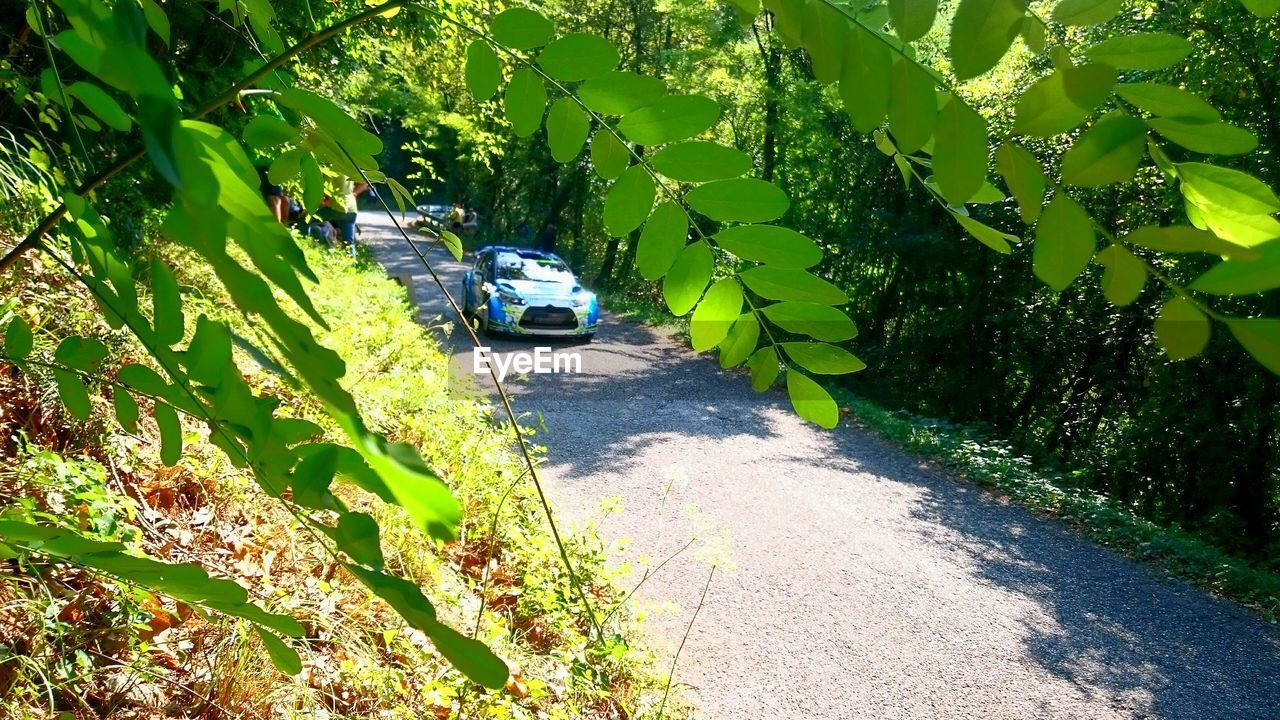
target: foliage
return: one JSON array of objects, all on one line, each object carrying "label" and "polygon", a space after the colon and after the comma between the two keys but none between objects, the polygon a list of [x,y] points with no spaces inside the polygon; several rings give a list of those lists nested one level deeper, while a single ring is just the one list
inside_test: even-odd
[{"label": "foliage", "polygon": [[[316,306],[330,322],[316,337],[327,345],[342,346],[352,369],[351,392],[367,421],[393,439],[417,446],[431,465],[450,469],[451,488],[466,511],[458,542],[440,546],[416,530],[404,511],[348,486],[334,488],[345,504],[378,520],[384,566],[419,583],[445,619],[490,643],[515,672],[505,692],[476,693],[473,684],[438,656],[426,637],[414,632],[323,552],[283,506],[264,503],[248,470],[237,470],[189,424],[183,430],[189,447],[180,466],[168,468],[158,461],[159,440],[145,422],[131,435],[96,420],[112,412],[105,396],[92,393],[96,431],[68,440],[58,433],[68,422],[54,397],[46,398],[45,420],[32,411],[25,426],[60,452],[16,449],[0,475],[0,497],[7,508],[24,508],[40,522],[78,531],[95,540],[124,542],[131,552],[173,562],[200,560],[211,572],[246,586],[274,611],[294,615],[308,631],[301,646],[305,683],[275,674],[252,627],[187,611],[189,605],[36,555],[23,557],[22,571],[0,581],[5,627],[20,628],[47,616],[47,624],[22,639],[0,634],[0,643],[23,658],[13,674],[13,663],[0,663],[0,680],[11,683],[1,713],[27,708],[77,707],[77,696],[101,708],[121,701],[131,708],[155,695],[212,712],[235,706],[245,715],[287,706],[305,714],[325,709],[351,716],[429,717],[465,711],[480,717],[589,717],[619,706],[642,717],[662,687],[648,672],[646,652],[630,644],[628,612],[611,586],[602,544],[585,532],[569,541],[574,567],[612,612],[607,638],[596,641],[563,572],[560,558],[516,457],[503,446],[507,436],[482,398],[459,388],[430,332],[415,321],[401,286],[387,279],[380,267],[304,246],[310,266],[321,281]],[[179,252],[165,255],[194,308],[245,336],[254,330],[220,292],[214,275]],[[283,403],[281,412],[324,426],[325,439],[337,439],[342,432],[306,394],[281,386],[279,378],[238,350],[252,388],[273,388]],[[84,297],[72,286],[32,298],[24,308],[35,315],[37,353],[61,329],[54,309]],[[116,333],[78,323],[77,331],[112,345],[111,358],[136,354],[141,349]],[[54,384],[43,370],[20,377],[10,365],[2,376],[36,392]],[[6,420],[19,423],[22,411],[14,385],[5,385]],[[124,700],[111,695],[120,686],[136,687]],[[67,584],[80,592],[68,598],[57,593]],[[197,690],[197,698],[163,678]]]},{"label": "foliage", "polygon": [[[1002,230],[1005,195],[988,176],[992,158],[1025,223],[1036,224],[1029,271],[1060,295],[1037,299],[1055,323],[1067,322],[1071,299],[1092,296],[1075,281],[1104,264],[1102,297],[1119,309],[1150,297],[1155,339],[1171,360],[1248,355],[1280,373],[1280,324],[1272,302],[1246,298],[1276,289],[1280,200],[1250,164],[1267,171],[1275,150],[1250,156],[1261,140],[1176,76],[1199,55],[1214,10],[1274,17],[1274,2],[1216,0],[1156,22],[1119,2],[1061,0],[1048,8],[1013,0],[964,0],[943,8],[928,0],[848,5],[827,0],[779,0],[735,2],[731,12],[695,7],[666,10],[634,0],[625,44],[593,30],[600,17],[566,1],[551,17],[516,7],[485,18],[483,9],[388,2],[345,16],[340,5],[323,9],[333,23],[321,30],[309,6],[290,15],[266,2],[163,8],[148,0],[57,0],[57,10],[32,2],[2,81],[32,123],[58,132],[59,143],[28,134],[29,152],[8,155],[5,193],[55,203],[4,262],[38,248],[90,291],[105,321],[140,341],[149,360],[107,368],[107,347],[92,337],[65,336],[52,351],[33,354],[30,329],[20,314],[5,326],[7,360],[50,372],[69,414],[91,418],[91,389],[109,384],[120,425],[130,429],[148,410],[169,464],[183,456],[182,416],[201,423],[232,465],[249,469],[263,492],[281,502],[331,553],[475,681],[496,689],[508,671],[490,651],[440,622],[418,586],[385,571],[376,524],[333,493],[333,480],[347,481],[406,511],[420,530],[441,541],[456,537],[463,516],[444,479],[408,447],[371,430],[344,385],[345,363],[314,336],[326,324],[305,284],[317,279],[302,251],[260,202],[259,175],[298,190],[306,209],[317,210],[327,186],[347,178],[384,183],[401,209],[414,195],[378,168],[387,144],[327,96],[335,89],[319,65],[282,72],[298,55],[360,24],[394,18],[387,28],[406,28],[402,47],[437,42],[435,76],[450,67],[486,116],[506,123],[517,139],[547,131],[524,178],[549,165],[581,199],[605,177],[597,227],[608,234],[598,272],[605,285],[635,268],[662,283],[662,297],[675,315],[691,314],[690,338],[699,350],[720,346],[723,366],[746,365],[761,392],[783,375],[796,412],[827,428],[839,421],[835,401],[810,375],[856,373],[865,364],[838,345],[857,332],[841,305],[867,306],[866,288],[902,280],[891,263],[873,264],[829,229],[848,221],[842,190],[821,196],[840,172],[893,184],[870,160],[833,170],[819,154],[806,169],[794,161],[847,131],[830,123],[805,135],[777,102],[785,91],[813,118],[837,96],[854,129],[869,134],[911,191],[924,192],[937,208],[905,207],[905,194],[894,194],[901,218],[922,228],[948,221],[998,253],[1012,253],[1019,236]],[[147,214],[113,211],[106,183],[125,177],[147,186],[165,239],[194,253],[258,330],[253,341],[204,315],[193,317],[168,265],[135,252]],[[258,621],[288,636],[294,629],[220,594],[198,570],[138,565],[77,537],[13,524],[6,535],[15,545],[86,564],[108,562],[110,571]],[[1269,452],[1250,466],[1233,502],[1258,547],[1274,538],[1275,493],[1267,494],[1277,384],[1269,374],[1259,379],[1262,408],[1249,418]],[[279,415],[280,400],[249,386],[235,358],[235,346],[279,372],[283,386],[304,389],[342,430],[341,442],[319,442],[320,425]],[[1094,341],[1083,353],[1091,372],[1068,383],[1067,419],[1041,439],[1052,450],[1064,447],[1078,424],[1098,428],[1114,396],[1096,393],[1101,332],[1083,322]],[[748,28],[761,57],[763,112],[755,116],[736,101],[751,79],[697,72],[703,47],[736,42],[739,58]],[[464,135],[491,178],[504,175],[500,141],[448,107],[434,132]],[[913,317],[882,304],[871,312],[871,341],[926,336],[937,315]],[[233,38],[219,38],[244,67],[201,73],[216,52],[197,43],[199,11],[229,27]],[[1050,385],[1040,358],[1010,374],[1025,403],[1033,405]],[[945,277],[961,262],[988,282],[1002,271],[949,247],[929,258]],[[697,28],[675,61],[651,45],[673,21]],[[331,64],[366,73],[372,47],[386,53],[393,41],[365,39]],[[573,210],[574,264],[586,262],[586,200]],[[763,126],[757,178],[747,174],[741,136]],[[296,655],[282,639],[264,635],[281,670],[297,670]],[[987,305],[989,283],[950,290],[958,302]],[[228,103],[249,104],[252,117],[225,116]],[[1269,79],[1246,60],[1257,88],[1269,92]],[[781,149],[778,142],[789,132],[810,145]],[[1246,160],[1205,162],[1201,155],[1248,156]],[[123,142],[136,126],[141,147]]]}]

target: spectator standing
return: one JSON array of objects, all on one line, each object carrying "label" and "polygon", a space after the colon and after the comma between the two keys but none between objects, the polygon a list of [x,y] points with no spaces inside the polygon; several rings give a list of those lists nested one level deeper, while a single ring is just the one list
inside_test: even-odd
[{"label": "spectator standing", "polygon": [[556,226],[552,222],[548,221],[544,225],[537,238],[537,245],[540,250],[550,253],[555,251],[557,236]]},{"label": "spectator standing", "polygon": [[356,183],[344,175],[341,179],[341,192],[339,200],[339,209],[341,213],[338,218],[338,228],[343,241],[348,245],[352,257],[356,257],[356,223],[358,211],[357,197],[368,190],[369,186],[363,183]]}]

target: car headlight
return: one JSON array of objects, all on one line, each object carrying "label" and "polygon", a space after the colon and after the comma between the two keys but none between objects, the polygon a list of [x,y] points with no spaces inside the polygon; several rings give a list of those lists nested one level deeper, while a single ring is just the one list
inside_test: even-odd
[{"label": "car headlight", "polygon": [[509,290],[503,289],[499,289],[497,295],[505,303],[518,306],[524,305],[525,301],[521,296]]},{"label": "car headlight", "polygon": [[594,297],[593,293],[585,292],[574,295],[574,306],[580,308],[589,306]]}]

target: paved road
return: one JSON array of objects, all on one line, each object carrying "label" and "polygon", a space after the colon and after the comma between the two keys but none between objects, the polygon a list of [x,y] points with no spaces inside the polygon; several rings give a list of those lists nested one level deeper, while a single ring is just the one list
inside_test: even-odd
[{"label": "paved road", "polygon": [[[516,385],[518,408],[543,414],[549,488],[561,516],[577,522],[600,515],[601,501],[618,496],[623,506],[606,513],[599,529],[608,540],[632,539],[619,557],[636,561],[665,558],[696,537],[695,544],[647,582],[639,597],[652,609],[645,623],[658,644],[669,649],[679,642],[702,593],[713,554],[729,557],[715,576],[682,656],[679,675],[705,718],[873,720],[902,718],[1275,720],[1280,717],[1280,630],[1242,609],[1159,575],[964,482],[957,482],[857,428],[823,432],[794,418],[782,393],[754,394],[738,373],[726,373],[654,329],[607,320],[594,344],[564,349],[582,352],[583,375],[536,375]],[[413,275],[424,319],[444,312],[417,260],[376,216],[361,214],[364,237],[390,273]],[[458,288],[463,267],[438,250],[430,255],[451,289]]]}]

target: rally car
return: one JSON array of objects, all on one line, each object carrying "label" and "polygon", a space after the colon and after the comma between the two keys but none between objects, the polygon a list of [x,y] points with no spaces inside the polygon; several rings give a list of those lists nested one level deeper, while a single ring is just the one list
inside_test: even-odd
[{"label": "rally car", "polygon": [[589,339],[596,333],[599,311],[596,294],[584,289],[564,261],[554,254],[532,249],[501,246],[490,246],[478,250],[473,268],[464,274],[462,292],[464,314],[489,335],[503,334],[519,336],[555,336]]}]

